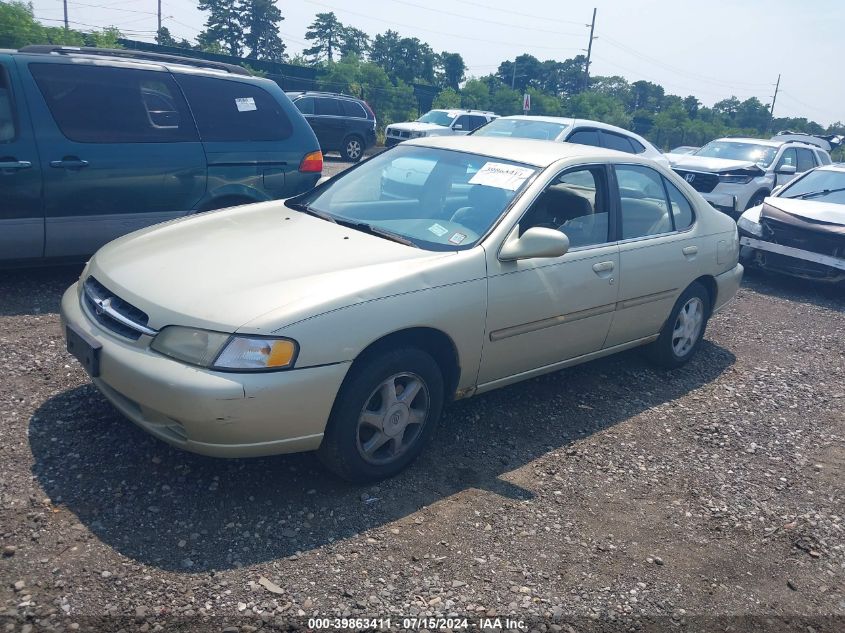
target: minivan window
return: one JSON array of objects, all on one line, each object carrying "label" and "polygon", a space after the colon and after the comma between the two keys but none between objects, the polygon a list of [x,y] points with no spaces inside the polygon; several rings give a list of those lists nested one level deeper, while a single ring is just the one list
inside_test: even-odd
[{"label": "minivan window", "polygon": [[10,142],[16,138],[16,132],[12,106],[12,100],[9,80],[4,68],[0,65],[0,143]]},{"label": "minivan window", "polygon": [[315,115],[334,116],[340,116],[343,114],[338,100],[330,98],[315,98]]},{"label": "minivan window", "polygon": [[358,118],[367,118],[366,112],[359,102],[348,100],[340,100],[344,116]]},{"label": "minivan window", "polygon": [[246,82],[195,75],[179,74],[176,79],[184,91],[196,120],[202,140],[208,142],[253,141],[281,141],[290,137],[293,130],[291,121],[276,98],[259,86]]},{"label": "minivan window", "polygon": [[90,143],[117,143],[176,142],[197,140],[196,128],[180,92],[169,73],[136,69],[77,64],[31,63],[29,67],[53,117],[63,134],[72,141]]}]

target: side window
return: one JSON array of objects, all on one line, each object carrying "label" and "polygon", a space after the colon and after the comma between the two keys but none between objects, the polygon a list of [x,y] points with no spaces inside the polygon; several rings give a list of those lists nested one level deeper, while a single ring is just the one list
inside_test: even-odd
[{"label": "side window", "polygon": [[209,142],[246,141],[278,141],[288,139],[292,132],[292,124],[279,101],[261,87],[251,83],[189,74],[178,74],[177,80],[184,90],[193,111],[202,140]]},{"label": "side window", "polygon": [[607,243],[609,238],[609,208],[605,172],[602,167],[575,168],[562,174],[552,181],[533,203],[520,222],[520,232],[536,226],[556,229],[566,234],[570,241],[570,248],[576,248]]},{"label": "side window", "polygon": [[650,168],[637,165],[619,165],[614,168],[619,188],[621,217],[621,236],[623,240],[662,234],[673,231],[672,217],[669,213],[662,176]]},{"label": "side window", "polygon": [[601,135],[604,142],[604,146],[610,149],[620,151],[631,154],[635,153],[633,148],[627,137],[615,133],[602,130]]},{"label": "side window", "polygon": [[470,130],[474,130],[486,124],[488,120],[482,116],[470,116]]},{"label": "side window", "polygon": [[453,129],[457,130],[466,131],[470,131],[472,128],[469,115],[462,115],[457,118],[452,126]]},{"label": "side window", "polygon": [[819,160],[821,165],[828,165],[832,164],[831,158],[828,153],[823,151],[817,152],[817,156]]},{"label": "side window", "polygon": [[677,187],[668,180],[664,178],[669,201],[672,209],[672,219],[676,230],[683,230],[691,226],[694,220],[694,214],[690,203]]},{"label": "side window", "polygon": [[5,69],[0,65],[0,143],[12,142],[16,137],[16,128],[13,113],[11,89],[9,79]]},{"label": "side window", "polygon": [[358,102],[348,100],[341,100],[342,111],[345,116],[357,118],[368,118],[364,109]]},{"label": "side window", "polygon": [[331,98],[315,98],[315,115],[332,116],[343,116],[339,100]]},{"label": "side window", "polygon": [[31,63],[29,67],[53,117],[63,134],[72,141],[91,143],[120,143],[173,142],[197,140],[196,128],[182,96],[171,75],[161,72],[92,65]]},{"label": "side window", "polygon": [[796,152],[794,148],[787,148],[783,153],[779,161],[778,161],[776,169],[778,169],[784,166],[795,166],[797,169],[797,159]]},{"label": "side window", "polygon": [[634,149],[634,153],[638,154],[642,153],[646,151],[646,147],[642,143],[637,140],[633,138],[628,137],[628,140],[631,144]]},{"label": "side window", "polygon": [[314,114],[314,99],[310,97],[305,97],[294,101],[295,106],[304,114]]},{"label": "side window", "polygon": [[573,132],[566,140],[566,142],[592,146],[601,147],[601,144],[597,130],[593,129],[580,129]]},{"label": "side window", "polygon": [[797,156],[797,172],[801,173],[813,168],[817,165],[816,164],[813,152],[810,149],[796,148]]}]

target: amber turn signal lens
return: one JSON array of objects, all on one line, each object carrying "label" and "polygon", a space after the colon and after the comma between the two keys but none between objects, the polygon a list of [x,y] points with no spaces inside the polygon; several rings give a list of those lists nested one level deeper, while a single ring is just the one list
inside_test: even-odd
[{"label": "amber turn signal lens", "polygon": [[318,173],[322,172],[323,164],[323,156],[321,151],[315,151],[305,155],[299,167],[299,172],[314,173]]}]

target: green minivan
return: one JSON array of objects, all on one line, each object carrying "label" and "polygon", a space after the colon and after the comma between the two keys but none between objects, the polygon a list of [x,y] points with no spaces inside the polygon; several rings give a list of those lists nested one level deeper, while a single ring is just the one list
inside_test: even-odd
[{"label": "green minivan", "polygon": [[116,237],[155,223],[199,212],[296,195],[312,188],[321,177],[322,159],[319,143],[304,117],[275,82],[253,76],[241,67],[195,59],[131,51],[30,45],[17,51],[0,49],[0,264],[23,264],[56,259],[82,259]]}]

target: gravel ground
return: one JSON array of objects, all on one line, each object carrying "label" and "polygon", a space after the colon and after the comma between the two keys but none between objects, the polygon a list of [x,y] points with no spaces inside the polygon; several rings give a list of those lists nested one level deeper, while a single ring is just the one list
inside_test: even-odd
[{"label": "gravel ground", "polygon": [[[324,472],[311,454],[226,462],[180,452],[150,437],[122,418],[92,387],[80,366],[65,352],[57,312],[60,294],[80,272],[74,267],[0,272],[0,626],[6,630],[249,631],[307,623],[303,616],[390,617],[452,614],[471,618],[516,615],[538,630],[692,630],[745,630],[755,624],[766,630],[843,631],[845,622],[845,293],[751,273],[733,304],[710,323],[705,344],[691,364],[671,373],[654,370],[634,351],[516,385],[450,406],[432,447],[406,473],[372,488],[351,487]],[[724,616],[717,625],[701,616]]]}]

